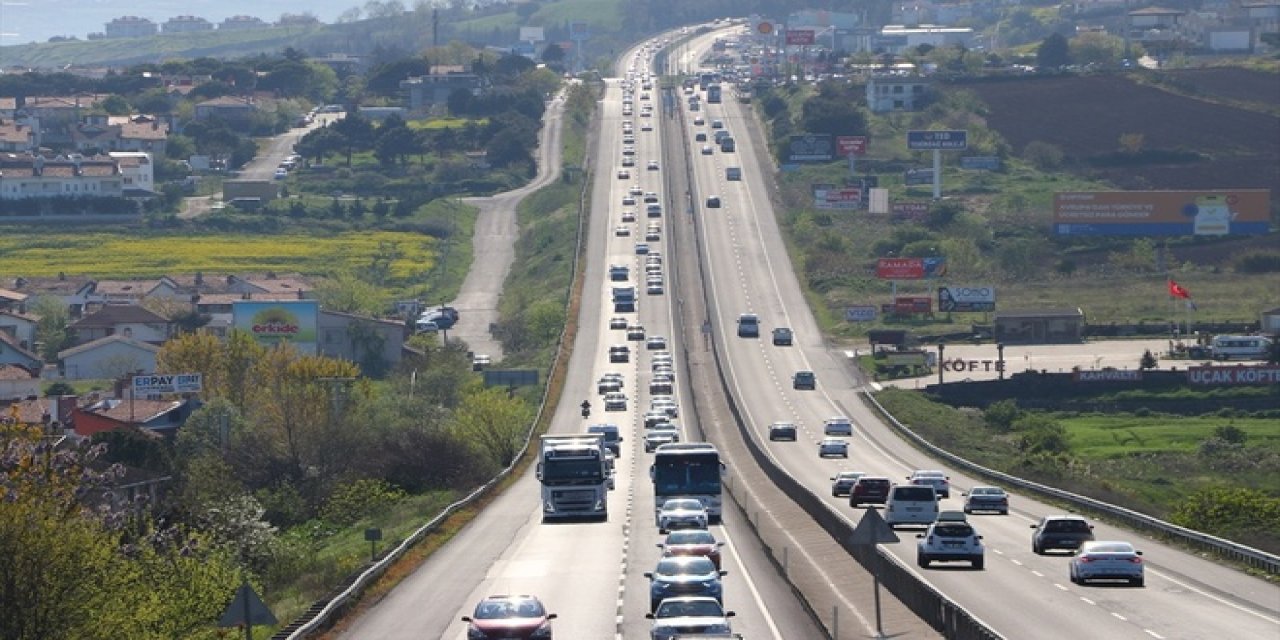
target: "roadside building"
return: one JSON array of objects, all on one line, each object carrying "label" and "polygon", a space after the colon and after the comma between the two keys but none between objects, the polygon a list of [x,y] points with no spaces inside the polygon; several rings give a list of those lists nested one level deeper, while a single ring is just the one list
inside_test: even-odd
[{"label": "roadside building", "polygon": [[1045,344],[1082,342],[1086,316],[1080,308],[1074,309],[1056,309],[997,312],[994,317],[994,328],[995,340],[1000,343],[1011,344]]}]

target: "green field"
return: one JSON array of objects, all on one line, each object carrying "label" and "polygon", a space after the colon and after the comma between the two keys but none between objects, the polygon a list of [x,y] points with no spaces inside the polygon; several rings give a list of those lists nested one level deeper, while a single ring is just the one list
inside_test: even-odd
[{"label": "green field", "polygon": [[1069,433],[1072,452],[1080,457],[1100,460],[1113,459],[1145,453],[1165,453],[1196,454],[1202,441],[1211,437],[1215,429],[1224,425],[1232,425],[1244,431],[1248,437],[1245,448],[1265,450],[1280,456],[1280,419],[1226,418],[1211,416],[1186,416],[1166,415],[1139,417],[1131,415],[1093,415],[1078,417],[1058,417]]}]

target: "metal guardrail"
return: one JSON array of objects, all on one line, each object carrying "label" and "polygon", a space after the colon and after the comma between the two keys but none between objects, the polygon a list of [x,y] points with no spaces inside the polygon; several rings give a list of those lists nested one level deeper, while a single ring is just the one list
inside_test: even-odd
[{"label": "metal guardrail", "polygon": [[972,473],[994,481],[1011,485],[1032,493],[1070,503],[1075,507],[1104,514],[1132,528],[1158,533],[1193,547],[1208,550],[1232,561],[1276,575],[1280,573],[1280,556],[1168,522],[1122,507],[1034,482],[981,466],[935,446],[892,416],[869,392],[864,390],[862,395],[887,421],[894,430],[928,452]]},{"label": "metal guardrail", "polygon": [[[552,386],[549,378],[525,443],[509,466],[503,469],[493,478],[461,499],[452,503],[428,522],[417,529],[377,561],[355,576],[347,587],[339,592],[321,606],[315,605],[302,616],[274,635],[272,640],[303,640],[326,628],[351,605],[370,584],[381,576],[407,551],[436,529],[448,518],[461,509],[468,506],[503,482],[520,464],[534,440],[535,426],[541,423],[549,407],[554,406],[549,402]],[[587,177],[579,197],[579,224],[576,243],[579,249],[573,253],[572,273],[577,274],[585,235],[587,202],[591,180]],[[557,371],[568,354],[563,348],[557,348],[549,370]],[[568,324],[558,339],[558,345],[563,346],[567,337]],[[589,155],[584,158],[584,166],[589,166]],[[572,305],[573,296],[569,296],[566,305]],[[591,150],[588,143],[587,154]]]}]

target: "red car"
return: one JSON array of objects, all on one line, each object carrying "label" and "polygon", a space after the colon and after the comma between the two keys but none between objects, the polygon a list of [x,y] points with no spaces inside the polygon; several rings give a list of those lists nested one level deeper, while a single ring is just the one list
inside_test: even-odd
[{"label": "red car", "polygon": [[551,620],[557,617],[555,613],[548,613],[543,605],[536,597],[524,595],[518,596],[494,595],[486,598],[478,603],[472,616],[463,616],[461,620],[468,623],[467,640],[552,640]]},{"label": "red car", "polygon": [[861,476],[855,483],[850,491],[849,503],[851,507],[857,507],[863,504],[886,504],[892,482],[886,477]]},{"label": "red car", "polygon": [[668,534],[665,542],[656,545],[664,551],[664,556],[704,556],[711,560],[718,570],[721,566],[721,548],[724,543],[717,541],[709,531],[704,529],[675,530]]}]

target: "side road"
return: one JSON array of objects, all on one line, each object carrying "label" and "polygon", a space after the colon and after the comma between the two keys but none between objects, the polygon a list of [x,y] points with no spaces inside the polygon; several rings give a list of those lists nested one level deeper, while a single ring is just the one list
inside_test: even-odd
[{"label": "side road", "polygon": [[502,358],[502,345],[490,332],[490,326],[498,321],[498,304],[506,277],[514,261],[514,246],[518,236],[517,207],[523,198],[559,178],[561,174],[561,141],[564,94],[560,92],[548,103],[539,137],[537,164],[538,172],[534,180],[521,188],[487,197],[464,198],[465,203],[478,207],[479,211],[473,238],[473,260],[457,297],[450,305],[459,310],[459,322],[449,330],[449,336],[464,340],[476,354],[488,355],[496,361]]}]

